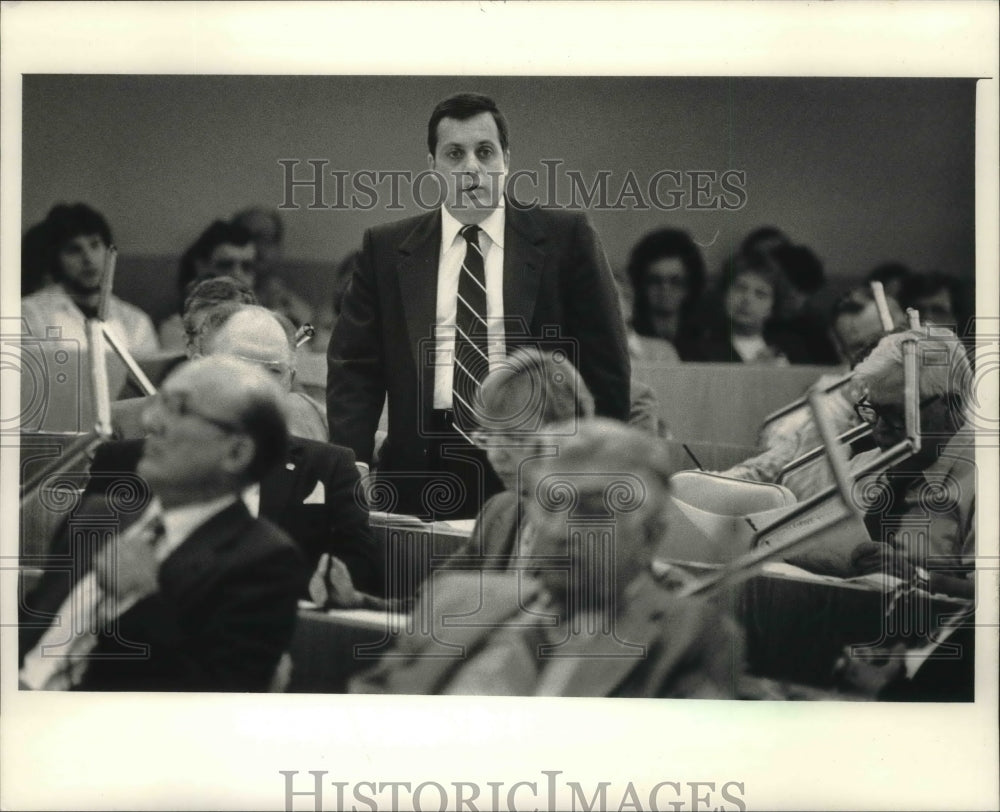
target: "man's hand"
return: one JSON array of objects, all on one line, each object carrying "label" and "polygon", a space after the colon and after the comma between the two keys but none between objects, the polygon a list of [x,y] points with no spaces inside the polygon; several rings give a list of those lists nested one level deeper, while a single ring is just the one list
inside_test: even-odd
[{"label": "man's hand", "polygon": [[152,547],[145,543],[124,543],[119,540],[107,545],[95,556],[93,568],[97,583],[107,596],[112,596],[119,601],[140,599],[159,590],[157,574],[159,566]]},{"label": "man's hand", "polygon": [[354,609],[358,608],[379,609],[385,608],[387,603],[381,599],[359,591],[354,586],[349,572],[345,564],[337,558],[325,553],[320,558],[318,566],[309,583],[310,598],[321,608]]}]

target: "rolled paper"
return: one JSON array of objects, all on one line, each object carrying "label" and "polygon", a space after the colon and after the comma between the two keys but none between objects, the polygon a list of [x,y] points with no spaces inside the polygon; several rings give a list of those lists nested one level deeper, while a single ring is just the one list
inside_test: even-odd
[{"label": "rolled paper", "polygon": [[95,420],[95,433],[104,440],[110,438],[112,433],[111,416],[111,403],[106,361],[103,322],[99,319],[88,319],[87,327],[89,350],[88,355]]},{"label": "rolled paper", "polygon": [[910,329],[919,329],[921,325],[919,313],[915,308],[907,308],[906,311],[908,323]]},{"label": "rolled paper", "polygon": [[887,333],[891,332],[894,328],[894,323],[890,313],[882,282],[876,281],[872,281],[870,284],[877,310],[883,330]]},{"label": "rolled paper", "polygon": [[97,309],[98,317],[101,321],[106,321],[108,316],[108,309],[112,292],[117,259],[117,248],[113,245],[109,246],[105,254],[105,263],[100,288],[100,296]]},{"label": "rolled paper", "polygon": [[129,372],[145,395],[151,395],[156,393],[156,387],[149,379],[128,350],[108,328],[106,324],[102,323],[102,332],[107,342],[126,366]]},{"label": "rolled paper", "polygon": [[907,439],[911,446],[913,453],[917,453],[921,447],[920,411],[919,361],[917,339],[909,338],[903,342],[901,348],[903,359],[904,385],[904,414]]}]

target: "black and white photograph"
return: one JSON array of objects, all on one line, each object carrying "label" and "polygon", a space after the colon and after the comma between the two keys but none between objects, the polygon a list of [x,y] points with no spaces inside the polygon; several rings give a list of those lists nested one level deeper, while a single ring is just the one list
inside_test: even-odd
[{"label": "black and white photograph", "polygon": [[2,207],[2,769],[4,809],[993,809],[1000,801],[998,706],[998,189],[998,18],[991,3],[463,3],[444,3],[4,3]]}]

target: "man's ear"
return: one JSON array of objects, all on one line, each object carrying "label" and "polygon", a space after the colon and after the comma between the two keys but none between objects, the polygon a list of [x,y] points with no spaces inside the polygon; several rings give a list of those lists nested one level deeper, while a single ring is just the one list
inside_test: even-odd
[{"label": "man's ear", "polygon": [[220,461],[223,470],[234,476],[239,476],[245,474],[254,459],[256,452],[256,444],[251,437],[241,434],[237,434],[232,436],[227,450]]}]

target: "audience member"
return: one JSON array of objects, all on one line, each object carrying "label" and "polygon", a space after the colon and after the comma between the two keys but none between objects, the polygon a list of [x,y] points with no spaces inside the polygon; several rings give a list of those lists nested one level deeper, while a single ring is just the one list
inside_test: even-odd
[{"label": "audience member", "polygon": [[[85,322],[89,318],[96,317],[108,250],[112,244],[111,231],[104,217],[86,204],[79,203],[71,205],[59,204],[52,208],[42,226],[42,236],[32,235],[37,250],[44,243],[46,263],[52,282],[21,300],[21,313],[32,335],[45,338],[48,328],[60,328],[62,338],[78,342],[82,348],[88,344]],[[155,353],[159,348],[152,322],[143,311],[112,294],[109,299],[105,322],[108,328],[132,355],[139,357]]]},{"label": "audience member", "polygon": [[705,274],[704,262],[698,247],[686,232],[674,229],[663,229],[648,233],[633,249],[628,266],[628,275],[633,290],[631,328],[629,346],[633,361],[674,362],[680,357],[678,353],[689,339],[691,313],[704,288]]},{"label": "audience member", "polygon": [[[893,553],[893,564],[908,575],[930,570],[931,586],[963,596],[971,592],[971,582],[961,576],[973,576],[975,549],[975,500],[976,468],[974,458],[975,436],[966,414],[972,383],[972,371],[962,345],[947,328],[929,327],[888,335],[854,371],[865,393],[856,406],[859,416],[872,426],[872,436],[881,451],[892,447],[905,439],[903,344],[915,340],[919,359],[921,450],[882,473],[859,480],[857,488],[867,506],[865,523],[876,546],[861,546],[854,555],[860,569],[881,568],[888,553]],[[875,451],[857,458],[857,467],[865,464]],[[939,571],[946,569],[959,570],[957,579]]]},{"label": "audience member", "polygon": [[932,324],[952,328],[959,337],[965,337],[972,308],[964,301],[965,297],[960,280],[940,272],[933,271],[913,275],[906,280],[900,292],[900,301],[904,308],[913,308],[919,312],[921,324]]},{"label": "audience member", "polygon": [[[145,415],[150,429],[137,469],[153,494],[152,502],[120,535],[114,534],[91,563],[86,549],[94,527],[71,543],[72,584],[62,570],[40,584],[40,592],[28,607],[57,613],[48,630],[22,626],[26,653],[20,675],[21,686],[37,689],[156,691],[266,691],[292,638],[299,597],[307,579],[299,551],[283,532],[266,520],[252,518],[239,496],[284,458],[286,435],[279,388],[260,371],[236,359],[218,357],[187,363],[170,376]],[[108,507],[103,498],[83,503],[98,518]]]},{"label": "audience member", "polygon": [[488,460],[505,489],[486,501],[466,545],[453,556],[446,567],[505,569],[526,552],[521,533],[525,492],[525,467],[547,455],[558,454],[561,441],[571,434],[552,435],[545,428],[559,422],[566,430],[572,421],[593,417],[594,411],[593,398],[579,374],[566,357],[523,347],[509,356],[506,363],[492,371],[483,381],[478,419],[482,428],[473,435],[474,440],[485,452]]},{"label": "audience member", "polygon": [[802,245],[781,244],[775,247],[770,255],[781,269],[786,282],[782,310],[773,321],[770,329],[773,336],[787,349],[790,362],[820,365],[836,365],[839,361],[837,351],[830,338],[828,328],[828,319],[818,301],[826,283],[823,264],[813,251]]},{"label": "audience member", "polygon": [[[396,510],[436,518],[474,517],[485,499],[502,488],[496,480],[481,481],[484,461],[467,439],[472,423],[471,400],[491,366],[517,347],[555,340],[575,343],[581,373],[594,395],[598,412],[624,420],[629,412],[629,359],[612,277],[596,233],[582,214],[506,203],[503,193],[509,159],[507,122],[491,98],[476,94],[458,94],[438,103],[427,124],[428,163],[441,177],[446,199],[441,208],[414,218],[373,228],[366,233],[358,267],[347,290],[328,353],[327,411],[333,441],[351,446],[362,463],[372,461],[375,434],[383,405],[388,397],[388,433],[376,475],[397,492]],[[462,481],[465,498],[437,508],[423,504],[424,485],[437,474]]]},{"label": "audience member", "polygon": [[[321,569],[337,577],[336,562],[331,564],[320,558],[328,553],[345,564],[350,581],[341,578],[333,599],[341,605],[355,605],[367,600],[346,587],[352,582],[362,592],[380,595],[384,589],[384,555],[373,539],[352,451],[346,448],[291,434],[285,462],[261,479],[259,494],[247,497],[252,514],[260,513],[285,530],[301,546],[312,572]],[[192,356],[234,356],[261,369],[281,387],[286,416],[296,395],[288,392],[294,370],[286,331],[272,312],[260,307],[223,303],[208,312]],[[117,408],[113,413],[116,426],[130,429],[120,434],[128,441],[100,446],[92,466],[92,474],[133,470],[143,447],[141,433],[132,427],[134,414],[148,408],[149,398],[128,401],[128,417],[123,420]],[[94,480],[95,487],[106,481],[100,476]]]},{"label": "audience member", "polygon": [[704,336],[692,342],[684,357],[690,361],[787,365],[789,361],[786,348],[770,337],[769,331],[775,314],[781,311],[786,284],[779,266],[776,262],[758,253],[734,256],[724,268],[720,298],[724,317],[722,323],[709,328]]},{"label": "audience member", "polygon": [[866,283],[877,281],[882,283],[885,294],[899,302],[901,298],[902,290],[914,273],[911,268],[900,262],[891,261],[880,264],[869,271],[865,278]]},{"label": "audience member", "polygon": [[207,313],[219,304],[230,302],[239,305],[255,305],[259,303],[253,291],[245,282],[230,276],[220,276],[207,279],[195,284],[185,298],[181,314],[185,340],[185,353],[190,359],[200,352],[197,345],[200,334],[202,321]]},{"label": "audience member", "polygon": [[205,229],[181,257],[178,276],[179,311],[160,323],[160,340],[165,349],[182,350],[186,344],[181,316],[186,299],[195,283],[214,277],[231,276],[251,289],[256,285],[256,272],[257,250],[250,232],[241,226],[217,219]]},{"label": "audience member", "polygon": [[[724,476],[755,481],[776,482],[784,468],[793,460],[823,443],[808,407],[804,407],[764,425],[758,441],[759,454],[723,472]],[[843,365],[842,372],[822,375],[810,389],[823,391],[870,351],[885,332],[870,287],[852,289],[835,303],[832,312],[832,334],[840,353]],[[840,387],[822,399],[821,405],[832,428],[840,435],[860,422],[853,407],[858,387],[852,383]],[[820,460],[818,464],[807,466],[783,478],[781,482],[801,499],[809,498],[834,482],[826,461]],[[905,327],[905,315],[893,299],[886,297],[896,327]]]},{"label": "audience member", "polygon": [[284,224],[277,210],[260,207],[250,207],[235,214],[232,222],[251,233],[257,252],[257,270],[256,293],[261,305],[288,318],[297,327],[314,320],[313,311],[309,304],[288,287],[281,275],[284,250]]}]

